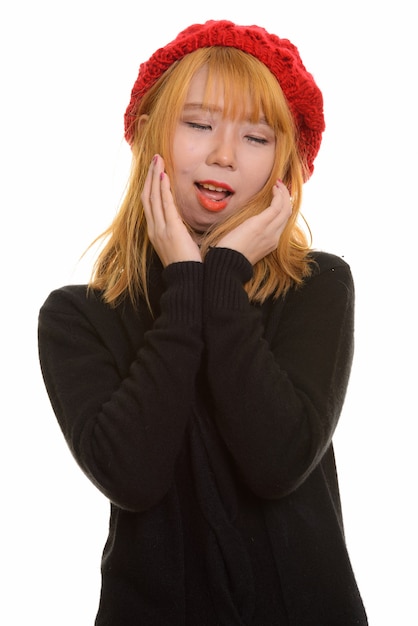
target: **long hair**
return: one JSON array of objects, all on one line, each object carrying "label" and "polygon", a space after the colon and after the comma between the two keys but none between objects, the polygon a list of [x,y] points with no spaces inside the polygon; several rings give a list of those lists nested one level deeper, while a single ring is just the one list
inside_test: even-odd
[{"label": "long hair", "polygon": [[[251,301],[261,303],[269,296],[278,297],[291,287],[299,285],[310,274],[309,245],[305,231],[298,223],[303,183],[309,175],[297,149],[297,130],[280,86],[266,66],[253,56],[234,48],[226,47],[211,47],[196,50],[174,63],[143,97],[133,124],[132,157],[131,171],[125,195],[119,210],[110,227],[94,241],[103,240],[104,245],[94,265],[89,287],[103,290],[103,297],[107,303],[115,305],[127,295],[135,304],[141,296],[149,303],[147,279],[149,264],[152,257],[152,245],[148,237],[146,221],[141,199],[141,194],[149,166],[154,154],[158,153],[163,156],[167,173],[173,181],[172,138],[183,108],[191,79],[204,65],[209,69],[205,97],[212,96],[215,85],[223,90],[225,116],[248,117],[248,101],[251,107],[251,120],[257,122],[262,113],[276,134],[275,159],[270,176],[265,185],[242,209],[210,228],[201,241],[201,251],[203,257],[210,246],[216,245],[223,235],[250,217],[263,211],[272,202],[272,188],[277,179],[281,179],[293,197],[293,210],[275,250],[255,264],[252,279],[244,286]],[[144,114],[148,116],[146,124],[140,124],[139,119]]]}]

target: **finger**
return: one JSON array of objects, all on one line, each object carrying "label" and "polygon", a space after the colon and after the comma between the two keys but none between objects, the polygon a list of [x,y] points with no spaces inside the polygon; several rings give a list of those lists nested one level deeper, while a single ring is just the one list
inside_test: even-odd
[{"label": "finger", "polygon": [[160,192],[161,196],[162,208],[164,213],[165,221],[168,223],[173,220],[175,221],[182,220],[174,201],[173,196],[171,191],[171,187],[169,177],[165,171],[160,171]]},{"label": "finger", "polygon": [[147,210],[146,215],[148,227],[148,230],[152,229],[154,233],[164,231],[166,227],[166,221],[163,201],[161,191],[161,176],[164,170],[164,164],[163,160],[159,155],[155,155],[152,161],[147,178],[147,187],[144,188],[147,195],[146,200]]},{"label": "finger", "polygon": [[293,209],[293,202],[286,187],[282,184],[276,184],[273,189],[273,195],[271,204],[268,213],[270,214],[272,221],[287,221],[291,216]]},{"label": "finger", "polygon": [[151,203],[152,183],[153,179],[154,167],[156,157],[155,155],[150,164],[144,184],[144,186],[141,195],[141,199],[144,209],[147,218],[151,216]]},{"label": "finger", "polygon": [[288,209],[293,210],[293,199],[290,194],[288,189],[284,183],[280,180],[277,180],[275,185],[273,188],[273,198],[280,199],[282,200],[285,208]]},{"label": "finger", "polygon": [[161,173],[163,170],[162,159],[157,154],[153,160],[152,174],[151,178],[150,199],[151,208],[155,219],[160,221],[164,219],[162,202],[161,191]]}]

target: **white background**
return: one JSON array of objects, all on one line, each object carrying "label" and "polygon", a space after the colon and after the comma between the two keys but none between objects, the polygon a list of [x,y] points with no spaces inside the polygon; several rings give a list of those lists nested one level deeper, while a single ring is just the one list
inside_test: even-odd
[{"label": "white background", "polygon": [[47,399],[39,371],[36,339],[38,310],[51,289],[67,283],[87,281],[92,258],[78,262],[83,250],[113,219],[129,170],[129,151],[123,140],[123,116],[140,63],[191,23],[226,18],[241,24],[255,23],[292,40],[324,93],[327,128],[313,178],[305,185],[304,212],[314,233],[314,246],[343,256],[351,265],[357,288],[356,354],[348,396],[335,441],[349,551],[372,626],[418,625],[416,598],[417,579],[416,448],[415,444],[417,351],[416,258],[417,50],[413,2],[301,0],[248,3],[220,0],[192,5],[164,0],[148,3],[143,0],[75,0],[71,2],[16,0],[2,5],[0,17],[1,101],[0,127],[1,175],[1,402],[1,568],[3,575],[0,622],[5,625],[92,626],[98,602],[100,557],[107,530],[108,504],[78,469],[64,442]]}]

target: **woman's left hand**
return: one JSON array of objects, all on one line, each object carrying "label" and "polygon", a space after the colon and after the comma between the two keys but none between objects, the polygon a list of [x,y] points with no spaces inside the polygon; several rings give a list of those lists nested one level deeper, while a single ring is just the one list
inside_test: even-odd
[{"label": "woman's left hand", "polygon": [[277,248],[278,242],[283,231],[292,212],[292,202],[286,186],[279,180],[273,188],[273,198],[269,207],[259,214],[248,219],[227,234],[217,243],[217,247],[223,247],[233,249],[243,254],[249,261],[253,265]]}]

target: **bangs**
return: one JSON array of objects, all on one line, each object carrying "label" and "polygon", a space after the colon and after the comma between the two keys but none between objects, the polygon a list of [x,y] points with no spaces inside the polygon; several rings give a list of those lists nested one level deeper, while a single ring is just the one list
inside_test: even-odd
[{"label": "bangs", "polygon": [[289,118],[288,107],[278,81],[264,64],[251,55],[235,48],[229,47],[213,47],[202,50],[206,53],[205,64],[208,70],[208,75],[205,92],[205,100],[204,105],[209,105],[222,97],[224,101],[224,116],[236,119],[248,119],[253,123],[257,123],[262,115],[271,127],[277,131],[283,129],[283,115],[286,119],[284,126],[288,126]]}]

